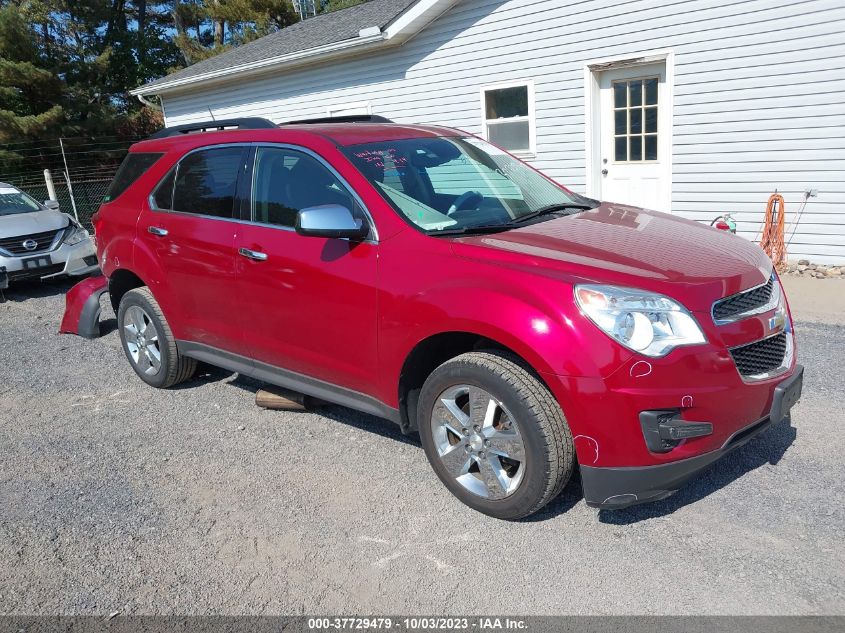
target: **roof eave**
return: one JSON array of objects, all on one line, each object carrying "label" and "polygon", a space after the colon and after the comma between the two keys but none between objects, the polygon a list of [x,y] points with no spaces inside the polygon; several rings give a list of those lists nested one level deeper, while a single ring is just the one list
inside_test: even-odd
[{"label": "roof eave", "polygon": [[[184,78],[139,87],[130,91],[130,95],[137,96],[159,95],[198,85],[222,82],[236,75],[240,77],[302,66],[343,56],[351,52],[359,52],[384,46],[402,44],[460,0],[420,0],[392,21],[383,31],[304,50],[252,62]],[[372,27],[362,30],[362,34],[372,32]]]},{"label": "roof eave", "polygon": [[381,44],[385,41],[385,34],[381,32],[376,35],[360,37],[275,57],[179,79],[179,78],[153,85],[144,85],[130,91],[132,96],[141,96],[158,95],[201,83],[211,83],[225,80],[234,75],[250,75],[277,69],[305,65],[316,59],[327,59],[344,54],[352,49],[361,49]]}]

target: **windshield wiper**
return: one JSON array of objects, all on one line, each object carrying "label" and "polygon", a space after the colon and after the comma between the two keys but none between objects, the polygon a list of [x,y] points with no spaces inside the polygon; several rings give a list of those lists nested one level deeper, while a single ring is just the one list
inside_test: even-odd
[{"label": "windshield wiper", "polygon": [[547,205],[527,214],[515,218],[508,223],[510,226],[522,224],[535,218],[554,213],[571,210],[583,211],[595,208],[589,204],[577,203],[556,203]]},{"label": "windshield wiper", "polygon": [[514,227],[510,223],[503,224],[467,226],[465,227],[436,230],[429,232],[428,235],[433,236],[452,236],[459,235],[482,234],[488,234],[506,231]]},{"label": "windshield wiper", "polygon": [[548,205],[502,224],[488,225],[478,225],[432,231],[428,235],[439,236],[447,236],[503,232],[514,228],[523,224],[527,221],[546,215],[563,211],[573,210],[580,211],[589,210],[595,208],[593,205],[578,203],[558,203]]}]

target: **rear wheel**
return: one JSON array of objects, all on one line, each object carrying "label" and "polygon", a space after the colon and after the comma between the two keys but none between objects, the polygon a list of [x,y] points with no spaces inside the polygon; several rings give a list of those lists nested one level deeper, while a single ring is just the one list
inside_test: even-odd
[{"label": "rear wheel", "polygon": [[129,290],[121,299],[118,311],[118,327],[123,348],[126,355],[136,373],[145,383],[158,388],[166,388],[188,379],[196,372],[196,360],[182,356],[178,352],[173,335],[156,300],[146,287]]},{"label": "rear wheel", "polygon": [[518,519],[536,512],[559,494],[571,476],[574,462],[574,449],[571,433],[558,403],[542,382],[511,357],[495,351],[463,354],[441,365],[427,379],[420,395],[418,414],[420,435],[427,456],[436,473],[450,491],[467,505],[486,514],[503,519]]}]

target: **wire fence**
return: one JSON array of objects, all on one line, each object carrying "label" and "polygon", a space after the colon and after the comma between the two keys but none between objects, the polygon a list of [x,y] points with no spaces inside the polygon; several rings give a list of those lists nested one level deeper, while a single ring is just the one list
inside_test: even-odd
[{"label": "wire fence", "polygon": [[50,170],[57,200],[62,211],[77,218],[87,228],[91,229],[91,217],[99,207],[121,162],[132,143],[139,139],[107,137],[95,139],[84,137],[63,138],[43,141],[0,144],[0,152],[14,157],[0,165],[0,180],[19,188],[40,202],[51,198],[43,170]]}]

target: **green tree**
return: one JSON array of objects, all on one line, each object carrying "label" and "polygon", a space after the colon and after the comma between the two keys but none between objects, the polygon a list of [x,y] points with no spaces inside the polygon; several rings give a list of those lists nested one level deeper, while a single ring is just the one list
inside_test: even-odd
[{"label": "green tree", "polygon": [[186,0],[175,0],[172,9],[173,23],[177,34],[175,39],[186,64],[192,64],[292,24],[299,19],[289,0]]},{"label": "green tree", "polygon": [[[9,5],[0,8],[0,144],[32,140],[56,133],[64,119],[64,112],[60,103],[62,92],[62,82],[50,68],[46,67],[37,43],[38,38],[17,6]],[[7,163],[19,159],[14,153],[0,148],[0,160]]]}]

